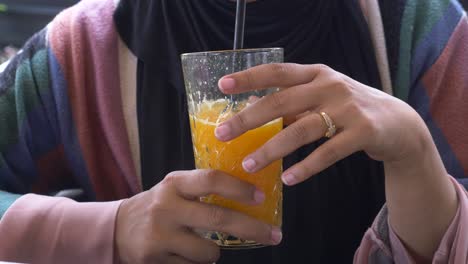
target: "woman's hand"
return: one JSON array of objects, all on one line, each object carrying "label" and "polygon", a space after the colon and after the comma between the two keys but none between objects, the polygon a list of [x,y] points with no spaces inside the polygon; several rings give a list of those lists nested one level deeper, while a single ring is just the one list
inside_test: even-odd
[{"label": "woman's hand", "polygon": [[281,239],[281,233],[279,229],[256,220],[240,213],[220,207],[199,202],[199,197],[211,194],[215,194],[247,204],[259,204],[263,202],[265,196],[253,186],[218,171],[208,170],[174,172],[166,176],[162,182],[151,189],[123,202],[119,210],[117,218],[115,242],[118,256],[123,263],[168,263],[172,264],[185,263],[214,263],[220,256],[219,248],[212,242],[202,238],[193,231],[196,229],[221,231],[246,239],[253,240],[266,245],[278,244]]},{"label": "woman's hand", "polygon": [[283,88],[280,92],[264,97],[229,120],[217,127],[216,134],[219,140],[228,141],[251,129],[258,127],[279,117],[287,117],[291,124],[257,151],[246,157],[243,164],[246,171],[254,172],[283,157],[302,146],[324,137],[328,128],[319,112],[323,112],[330,117],[337,129],[337,134],[302,161],[283,173],[283,181],[289,185],[297,184],[355,152],[363,150],[374,159],[386,162],[396,162],[410,158],[423,151],[431,139],[423,122],[417,113],[409,106],[403,102],[376,89],[371,88],[356,81],[323,65],[271,64],[266,64],[227,76],[219,81],[220,90],[228,94],[275,87]]},{"label": "woman's hand", "polygon": [[395,231],[413,255],[422,259],[431,259],[451,221],[457,209],[457,197],[428,129],[416,111],[402,101],[389,95],[360,83],[324,65],[266,64],[224,77],[219,82],[219,87],[225,94],[231,94],[280,86],[281,91],[262,98],[217,127],[215,134],[220,141],[228,141],[251,129],[253,129],[280,117],[285,117],[289,125],[259,149],[245,158],[243,164],[244,169],[249,172],[256,172],[270,163],[287,155],[302,146],[318,140],[328,134],[330,138],[307,157],[284,172],[282,178],[285,184],[294,185],[305,180],[355,152],[364,150],[371,158],[384,162],[386,181],[386,195],[390,221]]}]

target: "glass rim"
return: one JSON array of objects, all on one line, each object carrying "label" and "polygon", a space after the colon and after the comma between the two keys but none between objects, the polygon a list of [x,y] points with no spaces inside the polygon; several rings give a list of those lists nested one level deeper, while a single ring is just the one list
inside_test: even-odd
[{"label": "glass rim", "polygon": [[254,48],[246,49],[228,50],[224,50],[206,51],[200,52],[186,53],[180,54],[181,58],[188,57],[202,56],[215,55],[220,55],[230,53],[230,54],[241,53],[245,54],[249,53],[270,52],[276,52],[274,51],[284,52],[284,49],[280,47],[272,47],[270,48]]}]

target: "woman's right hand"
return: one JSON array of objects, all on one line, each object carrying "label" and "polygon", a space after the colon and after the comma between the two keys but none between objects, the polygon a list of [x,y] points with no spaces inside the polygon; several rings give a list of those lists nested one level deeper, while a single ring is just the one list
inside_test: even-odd
[{"label": "woman's right hand", "polygon": [[212,170],[196,170],[192,171],[179,171],[168,174],[163,181],[150,190],[139,194],[123,202],[118,212],[115,236],[115,245],[118,256],[123,263],[212,263],[218,260],[220,253],[218,246],[214,243],[201,237],[193,231],[196,229],[211,230],[229,233],[237,237],[255,241],[267,245],[279,244],[281,240],[281,231],[277,228],[235,211],[213,205],[206,204],[199,201],[199,197],[211,194],[216,194],[226,198],[247,204],[259,204],[263,202],[265,196],[252,185],[221,172]]}]

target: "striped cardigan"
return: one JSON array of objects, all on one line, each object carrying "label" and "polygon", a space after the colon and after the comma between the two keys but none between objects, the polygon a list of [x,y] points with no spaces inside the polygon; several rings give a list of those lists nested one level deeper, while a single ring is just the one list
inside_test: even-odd
[{"label": "striped cardigan", "polygon": [[[0,68],[0,191],[0,259],[30,262],[81,262],[114,263],[113,242],[115,216],[121,200],[142,191],[140,172],[139,144],[136,107],[136,58],[121,41],[114,26],[112,16],[118,0],[84,0],[56,17],[46,28],[32,37],[18,56]],[[467,184],[468,166],[468,126],[464,118],[468,115],[468,76],[463,67],[468,63],[468,19],[456,0],[359,0],[370,30],[384,90],[409,103],[424,119],[432,134],[448,171],[463,184]],[[384,261],[410,261],[410,257],[388,224],[385,207],[366,235],[356,257],[357,263],[380,263]],[[467,227],[460,224],[468,221],[467,194],[457,185],[460,202],[459,211],[444,239],[435,261],[455,263],[466,263],[468,251]],[[78,187],[95,203],[78,203],[67,199],[47,196],[63,189]],[[97,234],[83,242],[83,232]],[[31,241],[30,234],[34,234],[35,241]]]}]

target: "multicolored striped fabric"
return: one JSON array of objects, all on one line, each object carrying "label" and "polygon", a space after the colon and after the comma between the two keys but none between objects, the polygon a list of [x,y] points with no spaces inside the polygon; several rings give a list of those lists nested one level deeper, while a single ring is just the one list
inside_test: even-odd
[{"label": "multicolored striped fabric", "polygon": [[[87,199],[91,201],[111,201],[128,197],[142,191],[136,164],[137,160],[132,154],[131,142],[125,117],[121,86],[120,66],[126,62],[119,60],[119,37],[114,27],[112,17],[115,6],[114,0],[84,0],[72,8],[63,12],[45,29],[34,36],[24,47],[21,53],[10,62],[0,73],[0,219],[9,208],[25,194],[31,193],[50,195],[67,188],[79,188],[84,190]],[[394,95],[407,102],[418,111],[428,125],[449,173],[468,187],[468,125],[465,120],[468,114],[468,75],[462,67],[468,63],[468,21],[462,8],[456,0],[378,0],[382,19],[393,91]]]},{"label": "multicolored striped fabric", "polygon": [[[22,53],[13,60],[0,75],[0,116],[2,123],[0,130],[0,190],[18,194],[34,193],[43,194],[51,194],[66,188],[80,188],[84,190],[88,199],[100,201],[113,200],[126,197],[139,191],[133,175],[135,175],[123,118],[119,85],[119,71],[117,51],[118,37],[113,27],[112,21],[99,22],[99,18],[106,10],[110,19],[114,10],[112,1],[105,1],[98,7],[91,1],[78,5],[58,16],[50,26],[33,37],[24,47]],[[89,10],[89,5],[93,5],[96,17]],[[90,55],[94,59],[86,59]]]},{"label": "multicolored striped fabric", "polygon": [[468,141],[466,133],[467,129],[465,120],[468,115],[468,108],[466,104],[468,100],[468,74],[463,70],[468,60],[468,25],[465,13],[458,1],[452,0],[427,1],[417,0],[404,0],[392,1],[380,0],[387,45],[389,62],[393,84],[394,95],[407,102],[418,111],[425,121],[431,132],[447,169],[450,174],[459,179],[468,189]]},{"label": "multicolored striped fabric", "polygon": [[[110,200],[125,197],[138,191],[132,163],[128,149],[128,138],[125,132],[120,95],[118,87],[117,35],[111,25],[105,25],[97,31],[108,34],[105,39],[97,33],[86,35],[100,26],[93,14],[81,14],[76,17],[69,17],[65,11],[47,28],[35,35],[25,46],[21,54],[14,59],[0,75],[0,116],[2,123],[0,130],[0,190],[18,194],[33,193],[50,194],[65,188],[83,188],[89,200]],[[394,94],[414,107],[425,120],[431,131],[450,174],[458,178],[465,178],[468,173],[468,140],[465,135],[464,118],[468,113],[468,108],[463,104],[468,97],[465,87],[467,76],[462,69],[467,55],[465,49],[467,26],[463,10],[457,1],[449,0],[432,1],[412,0],[387,1],[380,0],[380,4],[388,51]],[[92,54],[93,60],[85,59],[93,49],[92,45],[101,45],[106,54]],[[75,6],[73,14],[79,14],[78,9],[84,9],[87,3]],[[107,83],[102,90],[97,90],[96,85],[105,81]],[[70,29],[75,27],[81,34],[70,35]],[[108,12],[114,9],[107,4]],[[62,29],[68,30],[65,35]],[[63,27],[53,27],[59,24]]]}]

